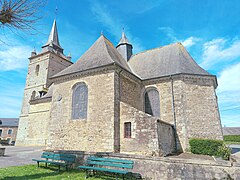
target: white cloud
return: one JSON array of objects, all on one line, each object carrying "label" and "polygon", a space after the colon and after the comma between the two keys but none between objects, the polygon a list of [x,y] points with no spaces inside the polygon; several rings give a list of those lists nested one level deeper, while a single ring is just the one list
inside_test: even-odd
[{"label": "white cloud", "polygon": [[224,38],[217,38],[219,39],[214,39],[208,42],[204,43],[203,48],[203,54],[202,58],[203,60],[201,64],[202,67],[206,69],[209,69],[216,65],[220,63],[229,63],[231,62],[238,57],[240,57],[240,40],[236,40],[231,43],[229,47],[225,47],[227,42],[228,41]]},{"label": "white cloud", "polygon": [[160,27],[157,29],[165,33],[167,37],[171,40],[171,43],[180,42],[187,48],[189,48],[194,45],[199,41],[202,39],[195,37],[191,36],[185,39],[181,39],[177,38],[177,36],[174,30],[170,27]]},{"label": "white cloud", "polygon": [[114,36],[115,36],[116,40],[119,41],[121,37],[121,33],[123,26],[125,29],[125,33],[127,36],[129,40],[133,45],[133,49],[135,53],[145,50],[141,44],[139,39],[132,36],[130,32],[128,30],[127,26],[126,26],[110,13],[107,7],[99,4],[100,3],[94,3],[91,9],[93,13],[97,19],[106,29],[106,30]]},{"label": "white cloud", "polygon": [[0,50],[0,71],[5,71],[22,69],[27,68],[28,60],[27,58],[30,56],[31,48],[28,46],[5,46],[8,48],[3,49],[2,47]]},{"label": "white cloud", "polygon": [[219,85],[217,91],[219,103],[220,112],[221,112],[222,123],[223,125],[232,126],[240,126],[240,121],[239,123],[240,117],[240,63],[237,64],[233,65],[232,65],[224,69],[220,74],[218,78],[218,83]]},{"label": "white cloud", "polygon": [[219,92],[230,91],[239,91],[239,95],[240,93],[240,63],[233,65],[225,69],[221,72],[219,77],[218,79],[219,83],[219,87],[218,88]]},{"label": "white cloud", "polygon": [[187,48],[189,48],[194,45],[199,41],[202,39],[195,37],[192,36],[186,39],[181,41],[181,42],[183,45],[184,46]]},{"label": "white cloud", "polygon": [[158,31],[159,30],[166,34],[168,38],[171,38],[169,39],[173,42],[177,42],[179,40],[176,38],[176,34],[174,30],[170,27],[158,27]]}]

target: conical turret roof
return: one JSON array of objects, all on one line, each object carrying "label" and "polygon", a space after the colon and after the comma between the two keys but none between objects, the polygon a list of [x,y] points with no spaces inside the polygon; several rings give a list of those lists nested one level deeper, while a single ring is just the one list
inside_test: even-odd
[{"label": "conical turret roof", "polygon": [[123,44],[129,44],[129,42],[123,30],[122,32],[122,36],[118,44],[118,45]]},{"label": "conical turret roof", "polygon": [[72,65],[60,72],[53,77],[56,77],[74,73],[92,69],[112,64],[116,64],[130,72],[132,72],[131,71],[127,63],[122,57],[110,41],[103,35],[101,35],[98,39],[80,58],[76,63]]}]

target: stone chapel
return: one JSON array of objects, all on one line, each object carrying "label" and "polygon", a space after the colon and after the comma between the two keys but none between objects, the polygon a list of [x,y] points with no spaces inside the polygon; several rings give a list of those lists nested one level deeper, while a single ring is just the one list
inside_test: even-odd
[{"label": "stone chapel", "polygon": [[189,147],[189,138],[195,138],[222,139],[223,137],[216,93],[217,83],[216,76],[208,73],[197,64],[181,43],[177,43],[149,50],[136,54],[131,53],[133,48],[123,31],[119,44],[115,46],[102,34],[94,43],[75,63],[71,63],[71,57],[65,55],[59,41],[56,20],[53,24],[47,43],[43,45],[40,53],[32,52],[30,57],[21,113],[16,145],[21,146],[45,146],[50,149],[63,150],[75,150],[97,152],[116,152],[149,155],[153,155],[160,152],[163,156],[178,151],[186,151]]}]

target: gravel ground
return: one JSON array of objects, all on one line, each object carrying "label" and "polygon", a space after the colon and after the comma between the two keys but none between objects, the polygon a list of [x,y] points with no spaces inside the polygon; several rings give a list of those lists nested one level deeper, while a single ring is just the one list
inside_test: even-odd
[{"label": "gravel ground", "polygon": [[36,164],[36,162],[34,162],[33,163],[32,158],[40,158],[40,157],[42,153],[43,147],[26,147],[8,146],[1,146],[1,148],[5,147],[5,156],[0,156],[0,168],[3,168],[13,166],[19,166],[29,164]]}]

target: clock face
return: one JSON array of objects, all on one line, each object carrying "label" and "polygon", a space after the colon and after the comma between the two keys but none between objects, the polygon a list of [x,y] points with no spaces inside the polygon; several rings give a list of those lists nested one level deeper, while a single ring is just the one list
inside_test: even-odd
[{"label": "clock face", "polygon": [[57,101],[61,101],[62,100],[62,96],[60,94],[57,98]]}]

